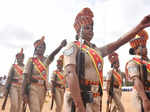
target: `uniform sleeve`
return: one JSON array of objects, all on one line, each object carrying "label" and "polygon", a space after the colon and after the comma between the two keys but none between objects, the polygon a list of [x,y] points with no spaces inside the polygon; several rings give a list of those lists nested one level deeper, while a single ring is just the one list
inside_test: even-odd
[{"label": "uniform sleeve", "polygon": [[70,44],[69,44],[64,52],[64,67],[65,67],[70,64],[76,64],[76,58],[77,50],[78,50],[77,46],[72,43]]},{"label": "uniform sleeve", "polygon": [[46,66],[48,66],[52,63],[54,58],[52,58],[48,56],[45,62],[46,64]]},{"label": "uniform sleeve", "polygon": [[6,86],[7,87],[10,82],[11,77],[12,73],[13,75],[14,69],[13,65],[12,65],[8,73],[8,77],[6,83],[5,87]]},{"label": "uniform sleeve", "polygon": [[100,51],[102,57],[108,56],[106,55],[110,53],[108,53],[107,45],[104,46],[97,49]]},{"label": "uniform sleeve", "polygon": [[26,65],[25,66],[24,72],[22,73],[30,73],[32,64],[32,60],[31,62],[32,58],[29,58]]},{"label": "uniform sleeve", "polygon": [[127,67],[127,71],[130,79],[134,79],[132,78],[136,76],[139,77],[140,73],[139,75],[139,68],[137,64],[132,61],[129,63],[128,63]]}]

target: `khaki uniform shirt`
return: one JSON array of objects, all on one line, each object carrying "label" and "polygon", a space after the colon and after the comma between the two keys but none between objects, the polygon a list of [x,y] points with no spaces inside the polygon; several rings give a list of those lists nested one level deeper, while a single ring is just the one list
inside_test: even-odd
[{"label": "khaki uniform shirt", "polygon": [[[18,74],[17,70],[13,67],[15,66],[13,64],[9,71],[8,76],[8,78],[6,84],[7,86],[10,80],[10,78],[12,74],[14,75],[13,78],[13,79],[22,80],[23,80],[23,75]],[[22,70],[24,70],[24,65],[18,67],[21,67]],[[14,73],[15,74],[13,74],[13,73]]]},{"label": "khaki uniform shirt", "polygon": [[[17,70],[13,67],[15,66],[12,66],[8,74],[8,76],[9,78],[12,74],[14,70],[14,75],[13,79],[22,79],[24,77],[22,75],[18,74]],[[24,70],[24,65],[18,67],[21,67],[22,70]]]},{"label": "khaki uniform shirt", "polygon": [[[32,76],[41,77],[39,72],[36,68],[34,64],[33,65],[33,69],[32,66],[33,61],[32,63],[32,58],[29,58],[29,59],[25,67],[24,72],[25,73],[30,73],[32,68]],[[47,70],[47,73],[48,71],[49,64],[52,62],[48,59],[49,58],[44,57],[45,58],[42,58],[41,62],[43,63]],[[48,79],[49,74],[48,72],[47,75],[47,81]]]},{"label": "khaki uniform shirt", "polygon": [[[66,50],[64,52],[64,67],[65,67],[70,64],[72,64],[76,65],[76,57],[77,53],[79,50],[79,48],[73,43],[72,43],[68,45]],[[85,79],[89,80],[98,81],[99,81],[99,79],[93,63],[90,56],[89,56],[87,52],[85,54]],[[105,47],[103,50],[101,50],[96,47],[95,49],[100,56],[103,56],[103,51],[105,51],[104,49],[106,49]],[[101,66],[103,66],[102,64]]]},{"label": "khaki uniform shirt", "polygon": [[[111,69],[107,74],[106,80],[109,81],[111,81],[111,78],[113,74]],[[119,84],[118,80],[114,75],[114,84],[118,86],[119,86]],[[122,78],[122,77],[124,74],[124,73],[119,70],[116,72],[119,73],[121,76],[121,80]]]},{"label": "khaki uniform shirt", "polygon": [[[56,74],[53,72],[51,79],[53,82],[55,80],[56,83],[64,86],[65,81],[65,77],[64,79],[60,79],[57,74]],[[60,72],[63,77],[64,77],[64,71],[62,71]],[[56,80],[55,78],[56,76]]]},{"label": "khaki uniform shirt", "polygon": [[[139,72],[140,65],[135,62],[136,61],[130,60],[127,65],[128,74],[130,79],[133,80],[134,77],[140,77],[140,70]],[[150,72],[147,72],[147,80],[150,81]],[[135,56],[138,57],[140,56]]]}]

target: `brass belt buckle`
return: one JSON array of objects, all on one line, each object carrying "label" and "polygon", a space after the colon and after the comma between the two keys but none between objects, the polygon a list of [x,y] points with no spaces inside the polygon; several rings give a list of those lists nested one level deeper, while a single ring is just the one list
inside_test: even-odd
[{"label": "brass belt buckle", "polygon": [[99,90],[99,86],[97,85],[92,85],[91,88],[91,90],[93,93],[97,93]]}]

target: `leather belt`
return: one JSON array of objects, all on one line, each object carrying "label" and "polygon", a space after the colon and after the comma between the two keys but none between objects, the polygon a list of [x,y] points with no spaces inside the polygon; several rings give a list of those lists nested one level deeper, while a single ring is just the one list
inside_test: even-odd
[{"label": "leather belt", "polygon": [[43,79],[41,76],[37,75],[32,75],[32,79],[40,80],[44,80]]},{"label": "leather belt", "polygon": [[114,85],[114,88],[119,88],[119,85]]},{"label": "leather belt", "polygon": [[43,80],[39,80],[32,78],[31,77],[31,82],[34,83],[41,84],[39,85],[44,85],[45,81]]},{"label": "leather belt", "polygon": [[54,87],[58,88],[65,89],[64,85],[60,84],[56,82],[53,82]]},{"label": "leather belt", "polygon": [[84,79],[85,80],[80,80],[81,83],[87,85],[99,85],[99,81],[96,81]]},{"label": "leather belt", "polygon": [[100,93],[93,93],[93,97],[101,96],[100,95]]},{"label": "leather belt", "polygon": [[23,80],[21,79],[12,79],[12,83],[21,84],[23,83]]},{"label": "leather belt", "polygon": [[145,91],[150,91],[150,87],[144,87],[145,89]]}]

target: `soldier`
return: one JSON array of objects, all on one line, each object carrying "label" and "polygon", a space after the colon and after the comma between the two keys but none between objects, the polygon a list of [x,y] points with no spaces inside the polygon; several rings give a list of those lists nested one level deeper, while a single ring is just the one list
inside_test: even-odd
[{"label": "soldier", "polygon": [[[100,48],[96,47],[95,45],[90,42],[93,37],[93,15],[92,11],[88,8],[84,8],[76,17],[75,21],[74,26],[75,29],[77,34],[76,39],[80,39],[81,36],[84,41],[85,42],[83,44],[78,41],[78,40],[74,42],[70,43],[64,52],[64,65],[65,77],[67,85],[64,96],[64,106],[65,112],[69,112],[74,111],[74,107],[76,107],[76,112],[93,112],[97,111],[101,112],[102,106],[101,107],[102,101],[102,97],[103,77],[102,71],[103,69],[103,57],[104,57],[111,53],[130,40],[142,29],[146,27],[150,26],[150,15],[145,17],[138,25],[125,35],[120,38],[120,39],[105,46]],[[81,63],[77,64],[76,57],[78,61],[80,58],[78,54],[78,53],[82,48],[83,52],[81,56],[83,63],[82,62],[83,68],[82,66],[81,68]],[[81,76],[78,74],[80,78],[81,79],[78,78],[76,70],[79,71],[80,67],[82,72],[78,72],[82,75]],[[82,86],[81,90],[80,86]],[[82,97],[81,99],[81,95],[82,93]]]},{"label": "soldier", "polygon": [[[56,112],[61,112],[62,110],[62,105],[63,107],[62,103],[63,105],[64,90],[65,82],[64,78],[63,63],[63,57],[65,56],[61,55],[57,61],[57,70],[54,71],[52,75],[51,81],[52,85],[52,97],[54,97],[55,102],[56,106],[54,110]],[[53,101],[53,98],[52,99]]]},{"label": "soldier", "polygon": [[135,107],[136,112],[150,112],[150,63],[149,65],[150,61],[149,58],[147,56],[147,51],[146,44],[148,39],[148,35],[146,31],[145,30],[141,30],[136,37],[130,41],[130,45],[131,47],[129,51],[130,54],[135,55],[128,63],[127,61],[126,68],[126,72],[128,79],[132,80],[134,83],[133,92],[132,90],[133,96],[133,103],[136,108]]},{"label": "soldier", "polygon": [[41,112],[44,102],[46,94],[47,89],[49,88],[48,81],[48,67],[52,62],[53,61],[55,56],[66,44],[66,40],[63,40],[59,46],[46,58],[47,57],[43,56],[46,48],[46,45],[44,41],[44,35],[41,40],[39,40],[35,41],[34,46],[35,47],[34,56],[30,58],[29,59],[25,67],[24,73],[25,77],[23,84],[23,92],[24,100],[27,104],[28,103],[30,111],[33,112]]},{"label": "soldier", "polygon": [[[121,91],[122,83],[122,78],[125,74],[124,73],[120,71],[119,66],[120,66],[118,56],[118,54],[114,52],[112,53],[108,56],[109,62],[110,60],[112,70],[110,70],[107,74],[107,80],[106,78],[107,84],[107,88],[106,88],[108,96],[108,100],[107,99],[108,103],[110,103],[109,101],[112,100],[112,103],[112,104],[111,104],[107,104],[107,105],[109,112],[123,112],[125,111],[123,106],[121,102],[122,90]],[[111,108],[109,108],[109,105],[110,105]]]},{"label": "soldier", "polygon": [[[10,112],[22,112],[22,87],[23,77],[24,63],[23,65],[24,58],[23,49],[21,49],[21,52],[16,54],[17,65],[16,63],[15,65],[15,61],[11,68],[8,74],[8,78],[6,82],[6,90],[8,87],[9,83],[12,83],[10,84],[11,86],[9,91],[10,101],[11,103]],[[4,94],[6,97],[6,92]]]}]

